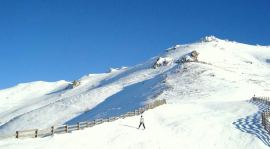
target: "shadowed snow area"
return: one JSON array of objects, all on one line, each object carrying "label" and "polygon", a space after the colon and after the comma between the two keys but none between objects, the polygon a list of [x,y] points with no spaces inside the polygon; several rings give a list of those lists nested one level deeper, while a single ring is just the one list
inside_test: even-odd
[{"label": "shadowed snow area", "polygon": [[[148,102],[155,100],[166,99],[168,104],[144,113],[146,130],[137,130],[139,117],[137,116],[106,123],[80,131],[73,132],[69,134],[57,134],[52,137],[22,140],[10,139],[0,140],[0,148],[57,148],[61,147],[70,148],[134,148],[138,149],[161,148],[178,148],[183,146],[188,149],[204,148],[209,149],[233,149],[237,148],[250,149],[264,149],[269,148],[269,135],[261,128],[259,116],[262,108],[253,103],[245,102],[255,94],[259,96],[270,96],[270,67],[269,62],[270,48],[266,46],[257,46],[222,40],[211,36],[205,38],[201,41],[192,44],[178,45],[168,49],[162,55],[152,58],[146,62],[129,68],[114,69],[108,73],[87,75],[78,80],[81,84],[74,88],[67,88],[70,82],[62,81],[49,83],[43,82],[36,82],[28,83],[4,90],[0,90],[0,135],[14,134],[16,130],[39,128],[47,128],[59,124],[72,124],[82,121],[119,115],[134,110]],[[191,51],[199,52],[198,58],[192,58]]]},{"label": "shadowed snow area", "polygon": [[270,147],[270,136],[268,132],[264,129],[261,123],[262,123],[261,117],[261,113],[269,109],[269,108],[267,105],[260,102],[254,102],[254,101],[250,103],[252,103],[258,106],[259,110],[255,114],[248,116],[244,118],[239,119],[235,122],[233,124],[240,130],[246,133],[249,133],[254,135],[257,137],[264,143],[268,146]]},{"label": "shadowed snow area", "polygon": [[133,84],[124,88],[120,91],[113,95],[109,97],[103,102],[92,109],[84,113],[83,113],[67,122],[67,124],[75,124],[78,122],[97,119],[102,118],[106,118],[114,116],[118,116],[122,114],[126,113],[130,111],[133,111],[143,106],[145,102],[152,99],[163,91],[167,87],[163,84],[159,84],[163,79],[163,77],[159,75],[154,78]]}]

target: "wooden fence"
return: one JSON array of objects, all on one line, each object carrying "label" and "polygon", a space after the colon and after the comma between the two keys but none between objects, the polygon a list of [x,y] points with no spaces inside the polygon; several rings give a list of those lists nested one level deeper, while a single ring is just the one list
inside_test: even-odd
[{"label": "wooden fence", "polygon": [[44,137],[56,134],[64,133],[68,133],[76,130],[80,130],[89,127],[93,127],[93,126],[101,124],[105,122],[111,122],[120,119],[124,119],[124,118],[142,114],[144,111],[155,108],[156,107],[161,105],[166,104],[166,100],[158,100],[151,103],[145,105],[145,106],[135,110],[136,111],[128,112],[119,116],[107,118],[105,119],[98,119],[91,121],[80,122],[76,124],[72,125],[65,125],[53,126],[49,128],[45,129],[34,129],[28,130],[16,131],[15,137],[18,138],[26,138],[24,137],[31,138]]},{"label": "wooden fence", "polygon": [[[262,124],[265,130],[270,134],[270,113],[269,108],[268,109],[269,110],[262,112],[261,118],[262,116]],[[267,107],[269,107],[270,107],[270,97],[253,97],[252,99],[253,101],[257,101],[265,104],[269,106]]]}]

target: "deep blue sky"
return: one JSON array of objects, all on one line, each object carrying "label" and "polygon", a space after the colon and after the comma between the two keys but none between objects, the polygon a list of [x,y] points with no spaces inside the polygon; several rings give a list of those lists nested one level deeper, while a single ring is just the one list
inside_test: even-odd
[{"label": "deep blue sky", "polygon": [[187,43],[197,41],[202,37],[208,35],[214,35],[218,37],[251,44],[270,45],[270,0],[206,0],[135,0],[62,0],[0,0],[0,52],[1,56],[0,63],[0,88],[4,88],[12,86],[18,83],[40,80],[49,81],[54,81],[63,79],[68,80],[77,79],[84,75],[89,73],[106,72],[110,67],[131,66],[135,64],[140,63],[160,53],[165,49],[175,44]]}]

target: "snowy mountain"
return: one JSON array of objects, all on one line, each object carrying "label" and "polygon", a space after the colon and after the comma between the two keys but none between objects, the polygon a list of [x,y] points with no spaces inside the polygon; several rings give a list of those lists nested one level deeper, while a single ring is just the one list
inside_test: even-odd
[{"label": "snowy mountain", "polygon": [[61,134],[45,138],[20,140],[8,139],[0,140],[0,148],[58,148],[64,146],[68,148],[176,148],[183,147],[187,148],[228,149],[243,148],[247,149],[262,148],[269,148],[270,142],[266,142],[255,134],[240,131],[234,123],[240,119],[259,112],[259,107],[246,101],[255,94],[261,96],[270,96],[270,46],[249,45],[221,39],[212,36],[208,36],[195,43],[182,45],[177,45],[165,50],[163,54],[133,67],[112,69],[108,73],[98,74],[90,74],[78,79],[79,85],[71,88],[71,83],[66,81],[50,82],[44,82],[40,81],[21,84],[11,88],[0,90],[0,136],[12,134],[17,130],[38,128],[40,129],[64,123],[71,124],[82,121],[108,117],[118,115],[135,109],[153,100],[166,99],[168,104],[149,111],[145,112],[146,130],[140,131],[136,129],[140,117],[133,117],[104,124],[69,134]]}]

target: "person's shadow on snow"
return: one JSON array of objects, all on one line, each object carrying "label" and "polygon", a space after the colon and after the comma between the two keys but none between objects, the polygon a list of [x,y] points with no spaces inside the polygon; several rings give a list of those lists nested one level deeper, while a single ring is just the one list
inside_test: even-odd
[{"label": "person's shadow on snow", "polygon": [[122,126],[128,127],[131,128],[137,129],[139,128],[134,126],[123,124],[119,124]]},{"label": "person's shadow on snow", "polygon": [[248,116],[244,118],[239,119],[235,122],[233,122],[233,125],[235,125],[237,129],[241,130],[242,132],[249,133],[255,135],[265,144],[270,147],[270,136],[267,131],[263,128],[261,118],[261,113],[269,108],[268,107],[268,106],[262,103],[253,101],[248,101],[258,106],[259,110],[258,112],[252,115]]}]

